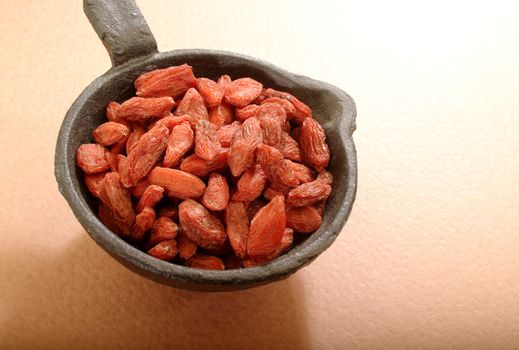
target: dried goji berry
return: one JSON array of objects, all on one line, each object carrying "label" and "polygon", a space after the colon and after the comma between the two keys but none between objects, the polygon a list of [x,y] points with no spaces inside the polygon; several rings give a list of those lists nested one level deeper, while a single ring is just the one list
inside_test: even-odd
[{"label": "dried goji berry", "polygon": [[294,206],[298,207],[309,206],[317,202],[327,198],[331,192],[331,187],[323,181],[318,179],[311,182],[304,183],[296,187],[289,192],[287,200],[287,205]]},{"label": "dried goji berry", "polygon": [[220,143],[222,147],[230,147],[234,135],[240,128],[241,123],[236,121],[228,125],[224,125],[219,128],[217,132],[218,134]]},{"label": "dried goji berry", "polygon": [[211,173],[209,177],[208,183],[203,196],[201,200],[202,204],[207,208],[211,210],[216,211],[224,210],[227,206],[229,199],[229,189],[226,178],[220,174],[216,173]]},{"label": "dried goji berry", "polygon": [[310,108],[305,104],[299,100],[294,96],[288,93],[279,91],[269,88],[265,90],[265,95],[269,97],[278,97],[287,100],[293,104],[295,111],[291,117],[291,118],[301,124],[306,118],[312,118],[312,113]]},{"label": "dried goji berry", "polygon": [[286,131],[282,131],[281,135],[281,139],[280,143],[276,146],[281,152],[285,158],[295,161],[301,161],[302,159],[300,150],[297,141],[292,138]]},{"label": "dried goji berry", "polygon": [[264,103],[260,105],[260,106],[257,113],[257,118],[261,120],[266,117],[277,119],[280,123],[284,123],[287,119],[287,115],[284,108],[280,104],[276,103]]},{"label": "dried goji berry", "polygon": [[131,189],[132,193],[133,196],[139,199],[140,198],[141,198],[144,193],[145,190],[149,187],[150,183],[147,178],[144,178]]},{"label": "dried goji berry", "polygon": [[175,116],[170,113],[158,120],[154,123],[150,124],[151,125],[147,128],[150,129],[163,125],[167,127],[170,132],[178,125],[182,124],[186,122],[189,122],[190,119],[188,115],[181,115]]},{"label": "dried goji berry", "polygon": [[218,128],[226,124],[229,124],[233,122],[234,116],[233,107],[223,102],[218,105],[210,109],[209,114],[209,120]]},{"label": "dried goji berry", "polygon": [[280,186],[292,187],[297,185],[298,181],[290,166],[285,160],[281,152],[275,148],[267,145],[262,144],[257,149],[256,153],[258,162],[261,166],[264,172],[270,181]]},{"label": "dried goji berry", "polygon": [[112,215],[112,210],[106,205],[102,202],[99,203],[98,216],[99,218],[108,229],[114,233],[119,236],[123,236],[120,229],[116,223],[114,218]]},{"label": "dried goji berry", "polygon": [[254,163],[254,157],[256,148],[262,143],[262,132],[259,120],[253,117],[248,119],[240,126],[240,130],[235,133],[229,152],[228,161],[231,171],[234,176],[239,176],[249,167]]},{"label": "dried goji berry", "polygon": [[220,152],[214,159],[209,161],[201,158],[197,155],[193,154],[187,157],[182,161],[180,165],[180,169],[191,174],[199,177],[203,177],[212,172],[217,171],[221,171],[227,168],[228,164],[228,149],[223,148]]},{"label": "dried goji berry", "polygon": [[174,259],[178,253],[177,242],[174,240],[166,240],[159,243],[149,250],[148,249],[148,254],[158,259],[166,261],[170,261]]},{"label": "dried goji berry", "polygon": [[135,219],[135,215],[129,193],[127,189],[122,184],[118,173],[111,172],[106,174],[100,193],[100,198],[103,202],[110,210],[115,223],[124,235],[129,235],[131,227]]},{"label": "dried goji berry", "polygon": [[124,187],[129,188],[133,186],[133,183],[129,176],[129,168],[127,159],[124,155],[118,154],[116,157],[116,163],[117,165],[115,170],[119,173],[121,182],[122,183]]},{"label": "dried goji berry", "polygon": [[326,171],[323,171],[318,174],[317,179],[329,185],[332,185],[333,181],[333,176],[330,172]]},{"label": "dried goji berry", "polygon": [[287,209],[286,214],[287,226],[291,228],[295,231],[301,233],[310,233],[318,229],[322,223],[322,219],[318,212],[314,207],[310,206],[306,206],[304,207],[291,207]]},{"label": "dried goji berry", "polygon": [[252,219],[247,244],[247,253],[251,258],[266,257],[277,251],[280,247],[286,224],[285,203],[283,196],[276,196],[271,202],[259,210],[255,217]]},{"label": "dried goji berry", "polygon": [[160,117],[169,112],[174,107],[174,100],[170,97],[147,98],[139,97],[134,97],[122,103],[116,112],[117,117],[127,120],[134,121],[142,121],[154,117]]},{"label": "dried goji berry", "polygon": [[199,78],[196,83],[196,87],[198,91],[203,98],[206,104],[206,106],[210,107],[217,106],[222,100],[224,93],[224,88],[220,85],[212,80],[205,78]]},{"label": "dried goji berry", "polygon": [[136,208],[136,212],[139,213],[146,207],[154,208],[158,202],[162,199],[164,191],[162,187],[155,185],[149,185],[144,192],[142,196],[137,204]]},{"label": "dried goji berry", "polygon": [[251,104],[244,107],[236,109],[236,119],[240,121],[244,121],[252,117],[256,117],[260,108],[259,106],[254,104]]},{"label": "dried goji berry", "polygon": [[229,75],[221,75],[217,81],[217,82],[225,91],[225,88],[228,84],[232,82],[232,81]]},{"label": "dried goji berry", "polygon": [[110,165],[106,158],[105,153],[109,153],[104,147],[98,144],[83,144],[77,149],[76,156],[76,162],[79,167],[87,174],[92,174],[106,171]]},{"label": "dried goji berry", "polygon": [[299,142],[300,143],[304,161],[318,172],[327,167],[330,159],[330,152],[326,140],[325,134],[322,128],[316,120],[311,118],[308,118],[303,121]]},{"label": "dried goji berry", "polygon": [[265,257],[247,258],[242,261],[244,267],[252,267],[256,266],[263,265],[273,260],[278,257],[290,248],[293,242],[293,230],[289,228],[285,228],[281,242],[279,247],[276,251],[269,255]]},{"label": "dried goji berry", "polygon": [[285,110],[286,115],[290,117],[296,113],[296,110],[293,104],[288,101],[288,100],[277,97],[269,97],[262,101],[261,102],[262,105],[265,104],[273,103],[278,104]]},{"label": "dried goji berry", "polygon": [[153,167],[156,164],[166,148],[169,137],[169,131],[167,127],[163,126],[159,126],[152,129],[143,135],[132,150],[128,155],[128,160],[129,176],[131,183],[135,184],[147,175]]},{"label": "dried goji berry", "polygon": [[263,192],[263,196],[266,200],[271,201],[274,197],[279,196],[286,196],[286,193],[277,189],[275,189],[272,187],[267,187]]},{"label": "dried goji berry", "polygon": [[178,221],[178,209],[174,207],[170,206],[163,206],[159,208],[158,209],[158,216],[161,217],[167,217],[175,221]]},{"label": "dried goji berry", "polygon": [[292,169],[300,184],[313,181],[315,178],[314,172],[311,169],[304,165],[299,163],[293,162],[289,160],[286,160],[286,161]]},{"label": "dried goji berry", "polygon": [[177,166],[181,159],[184,155],[192,146],[194,142],[194,134],[189,123],[185,122],[181,124],[174,127],[169,138],[163,163],[164,167],[173,167]]},{"label": "dried goji berry", "polygon": [[165,189],[169,195],[180,199],[197,198],[203,195],[205,189],[205,185],[201,179],[186,172],[174,169],[160,167],[156,167],[148,174],[148,179],[151,184],[157,185]]},{"label": "dried goji berry", "polygon": [[179,255],[180,258],[185,260],[190,258],[197,253],[197,246],[184,232],[180,231],[178,234],[177,239]]},{"label": "dried goji berry", "polygon": [[104,146],[109,146],[121,141],[126,138],[129,134],[129,128],[122,124],[113,122],[106,122],[97,127],[93,132],[93,137],[96,142]]},{"label": "dried goji berry", "polygon": [[238,257],[243,258],[245,257],[247,248],[247,241],[249,233],[249,221],[246,208],[242,202],[230,201],[225,212],[226,216],[227,234],[229,238],[231,246]]},{"label": "dried goji berry", "polygon": [[251,221],[260,209],[266,205],[262,200],[258,198],[250,202],[244,202],[244,205],[246,205],[247,215],[249,222]]},{"label": "dried goji berry", "polygon": [[260,123],[263,134],[263,143],[270,146],[276,147],[280,144],[282,135],[281,121],[273,117],[267,116],[269,117],[265,116],[260,119]]},{"label": "dried goji berry", "polygon": [[237,183],[237,191],[233,195],[232,199],[235,201],[252,201],[261,195],[261,193],[265,187],[266,179],[267,178],[260,165],[256,163],[256,165],[248,169],[244,172],[240,178]]},{"label": "dried goji berry", "polygon": [[111,101],[107,106],[106,112],[107,120],[111,122],[115,122],[119,123],[124,122],[118,115],[118,111],[120,107],[120,104],[114,101]]},{"label": "dried goji berry", "polygon": [[97,173],[95,174],[85,174],[85,183],[88,189],[93,196],[99,198],[99,194],[102,186],[102,183],[104,179],[105,173]]},{"label": "dried goji berry", "polygon": [[235,80],[231,82],[225,87],[224,96],[226,102],[237,107],[243,107],[249,104],[261,93],[263,85],[257,81],[253,79],[249,78],[241,78]]},{"label": "dried goji berry", "polygon": [[155,216],[156,218],[155,212],[152,208],[146,207],[138,214],[136,216],[134,225],[132,229],[131,238],[135,241],[141,241],[144,237],[147,231],[151,229],[155,221]]},{"label": "dried goji berry", "polygon": [[190,88],[196,86],[196,79],[190,66],[184,63],[183,65],[171,67],[163,69],[159,69],[144,73],[135,80],[135,87],[137,91],[136,95],[145,97],[152,96],[171,96],[176,97],[182,95]]},{"label": "dried goji berry", "polygon": [[198,253],[186,260],[186,266],[194,268],[212,270],[224,270],[225,266],[223,262],[220,258],[213,256]]},{"label": "dried goji berry", "polygon": [[220,151],[220,145],[219,138],[217,133],[216,128],[211,122],[207,120],[202,119],[197,122],[195,137],[195,154],[202,158],[208,160],[213,160]]},{"label": "dried goji berry", "polygon": [[169,218],[163,216],[158,218],[153,224],[151,234],[147,243],[152,246],[162,241],[175,239],[178,233],[179,229],[178,225]]},{"label": "dried goji berry", "polygon": [[182,228],[189,238],[195,242],[200,247],[208,249],[218,249],[224,244],[227,239],[227,235],[223,226],[217,218],[211,214],[200,204],[192,200],[188,199],[179,204],[179,219]]},{"label": "dried goji berry", "polygon": [[203,99],[196,89],[190,88],[186,93],[181,103],[177,108],[175,112],[176,116],[187,115],[188,120],[191,124],[192,128],[196,128],[196,126],[199,120],[202,119],[208,120],[208,112]]},{"label": "dried goji berry", "polygon": [[126,150],[127,154],[129,154],[135,146],[140,138],[145,134],[146,130],[142,126],[138,125],[139,126],[134,127],[133,131],[130,134],[127,140],[126,145]]}]

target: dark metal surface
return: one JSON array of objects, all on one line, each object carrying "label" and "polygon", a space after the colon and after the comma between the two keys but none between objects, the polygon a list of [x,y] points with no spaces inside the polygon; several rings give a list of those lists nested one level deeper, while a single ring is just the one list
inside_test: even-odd
[{"label": "dark metal surface", "polygon": [[[113,68],[90,84],[77,99],[66,114],[57,140],[55,160],[55,174],[60,190],[80,222],[92,238],[111,255],[131,270],[162,283],[181,288],[206,291],[219,291],[243,289],[279,280],[288,276],[309,263],[330,246],[340,232],[349,215],[356,194],[357,174],[356,153],[352,137],[355,126],[356,109],[353,100],[343,91],[329,84],[291,73],[264,61],[238,54],[222,51],[198,50],[178,50],[162,53],[154,53],[137,57],[132,54],[132,60]],[[233,79],[248,76],[258,80],[266,86],[292,93],[311,107],[315,117],[322,125],[326,133],[332,156],[329,168],[334,177],[333,191],[327,203],[322,226],[302,243],[269,264],[253,268],[219,271],[209,271],[189,268],[158,260],[133,247],[108,230],[96,216],[96,204],[85,187],[81,173],[75,163],[75,151],[83,143],[90,142],[93,129],[105,120],[105,109],[108,102],[113,100],[121,102],[134,95],[133,80],[145,71],[185,63],[192,65],[196,75],[216,79],[222,74],[229,74]],[[85,0],[92,7],[93,0]],[[89,15],[91,21],[97,17]]]}]

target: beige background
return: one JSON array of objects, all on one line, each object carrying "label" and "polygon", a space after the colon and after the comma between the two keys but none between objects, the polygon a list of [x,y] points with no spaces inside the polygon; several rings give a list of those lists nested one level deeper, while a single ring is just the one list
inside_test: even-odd
[{"label": "beige background", "polygon": [[199,47],[237,51],[268,60],[291,71],[334,83],[352,95],[358,106],[358,129],[355,135],[359,159],[359,190],[352,215],[336,243],[311,265],[284,282],[242,292],[222,294],[203,294],[172,289],[136,276],[108,257],[85,233],[58,192],[53,175],[54,144],[63,115],[85,86],[110,67],[108,57],[82,12],[81,1],[0,0],[0,162],[0,348],[26,349],[45,348],[66,349],[79,348],[272,349],[276,348],[299,349],[510,349],[519,348],[519,97],[519,2],[479,2],[430,2],[420,5],[409,2],[392,1],[385,4],[369,2],[287,1],[138,1],[162,50]]}]

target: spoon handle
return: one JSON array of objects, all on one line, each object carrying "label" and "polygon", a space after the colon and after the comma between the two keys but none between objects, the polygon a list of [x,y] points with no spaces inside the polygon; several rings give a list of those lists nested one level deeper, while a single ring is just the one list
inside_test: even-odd
[{"label": "spoon handle", "polygon": [[106,48],[111,59],[113,68],[132,59],[158,52],[156,41],[147,23],[134,0],[84,0],[83,5],[84,11],[94,29]]}]

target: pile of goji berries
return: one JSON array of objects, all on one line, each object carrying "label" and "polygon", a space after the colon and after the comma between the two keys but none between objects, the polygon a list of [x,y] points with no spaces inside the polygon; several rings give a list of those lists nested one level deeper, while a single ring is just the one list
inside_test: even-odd
[{"label": "pile of goji berries", "polygon": [[325,170],[331,158],[323,130],[312,114],[310,108],[291,94],[263,87],[261,83],[250,78],[232,79],[224,74],[217,82],[204,78],[196,78],[190,66],[185,64],[144,73],[134,82],[137,96],[122,103],[110,102],[106,112],[108,120],[93,131],[94,143],[81,145],[77,151],[77,164],[85,174],[85,182],[91,194],[99,199],[99,218],[113,232],[156,258],[198,268],[211,269],[228,269],[260,265],[273,260],[292,246],[294,234],[310,234],[321,225],[325,201],[331,192],[332,176]]}]

